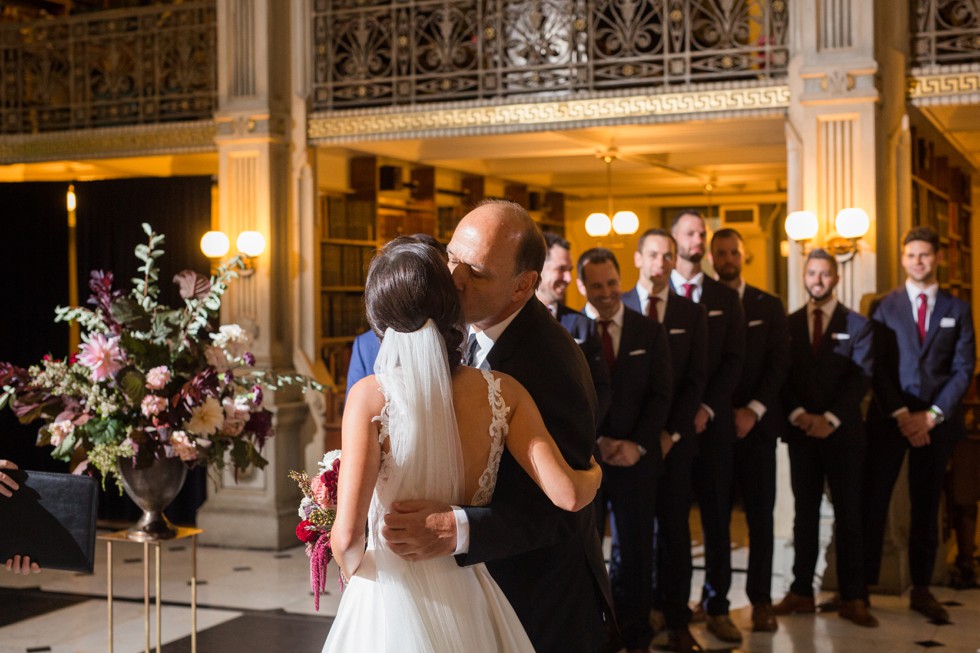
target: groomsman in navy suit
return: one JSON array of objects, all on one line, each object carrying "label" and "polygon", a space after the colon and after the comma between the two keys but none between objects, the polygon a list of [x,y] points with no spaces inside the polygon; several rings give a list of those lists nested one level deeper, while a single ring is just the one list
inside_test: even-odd
[{"label": "groomsman in navy suit", "polygon": [[908,557],[913,586],[909,607],[932,619],[948,622],[948,613],[929,590],[938,543],[938,514],[946,467],[955,443],[966,435],[960,403],[972,375],[976,359],[974,326],[969,305],[938,287],[936,272],[939,240],[935,232],[926,227],[916,227],[904,237],[901,262],[907,276],[905,284],[883,297],[872,316],[878,328],[874,380],[875,400],[869,412],[869,450],[864,497],[865,567],[869,584],[877,584],[888,505],[897,476],[908,451],[908,481],[911,510]]},{"label": "groomsman in navy suit", "polygon": [[543,232],[547,250],[547,255],[536,291],[536,296],[549,310],[582,349],[588,363],[599,402],[598,420],[602,421],[611,402],[611,390],[608,369],[603,358],[601,343],[596,335],[593,322],[585,314],[570,308],[565,304],[566,292],[571,281],[572,261],[570,254],[570,245],[567,240],[552,232]]},{"label": "groomsman in navy suit", "polygon": [[651,606],[651,588],[649,580],[653,573],[653,539],[657,478],[663,466],[660,441],[667,419],[671,396],[671,374],[667,338],[662,326],[625,307],[621,299],[619,264],[612,252],[603,248],[592,248],[583,253],[578,260],[578,288],[589,300],[584,312],[593,320],[602,343],[603,356],[612,380],[612,406],[598,428],[598,444],[603,472],[603,484],[596,499],[597,523],[601,537],[607,511],[611,512],[612,546],[610,574],[615,609],[624,645],[629,653],[645,653],[653,636],[648,617]]},{"label": "groomsman in navy suit", "polygon": [[623,303],[629,308],[664,326],[667,336],[671,363],[673,395],[666,424],[660,440],[665,469],[658,483],[656,503],[654,609],[651,613],[651,623],[657,631],[665,627],[669,632],[669,650],[686,652],[703,650],[689,630],[692,613],[688,605],[691,591],[692,567],[689,516],[692,499],[692,467],[697,448],[694,419],[702,400],[707,374],[707,318],[702,308],[670,291],[669,279],[676,257],[676,244],[669,232],[662,229],[649,229],[640,237],[634,259],[639,275],[638,285],[623,295]]},{"label": "groomsman in navy suit", "polygon": [[752,606],[753,631],[772,632],[778,628],[772,609],[771,592],[774,531],[773,518],[776,490],[776,440],[784,428],[780,397],[790,363],[789,340],[785,310],[780,299],[745,283],[741,276],[745,245],[739,232],[733,229],[721,229],[712,236],[710,248],[713,265],[720,281],[737,292],[741,298],[746,321],[746,355],[741,377],[733,397],[736,442],[734,446],[734,466],[735,484],[743,500],[750,541],[746,591]]},{"label": "groomsman in navy suit", "polygon": [[806,305],[788,317],[791,346],[791,370],[783,394],[785,411],[792,427],[783,432],[788,446],[795,505],[793,582],[789,592],[773,610],[778,615],[815,612],[814,577],[818,556],[820,510],[825,484],[829,486],[834,509],[838,585],[840,596],[839,616],[865,628],[879,625],[867,608],[863,569],[861,513],[860,503],[866,442],[861,405],[869,387],[872,371],[872,338],[870,321],[840,304],[833,293],[839,279],[837,260],[823,249],[810,251],[804,267],[804,284],[810,299]]},{"label": "groomsman in navy suit", "polygon": [[671,275],[671,286],[676,293],[681,294],[704,307],[708,321],[708,379],[702,403],[695,417],[695,430],[699,435],[699,449],[694,464],[694,487],[699,506],[705,546],[705,578],[701,601],[709,631],[725,642],[741,643],[741,633],[729,617],[729,602],[727,596],[731,583],[730,519],[735,431],[732,397],[740,378],[745,352],[745,322],[740,300],[736,292],[704,274],[700,266],[707,246],[705,221],[697,211],[684,210],[676,216],[672,225],[672,234],[679,248],[676,266]]}]

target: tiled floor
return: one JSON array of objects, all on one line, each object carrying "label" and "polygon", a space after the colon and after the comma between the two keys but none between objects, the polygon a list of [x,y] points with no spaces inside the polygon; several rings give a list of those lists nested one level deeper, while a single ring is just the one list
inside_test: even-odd
[{"label": "tiled floor", "polygon": [[[314,613],[304,552],[299,547],[280,553],[245,550],[202,547],[198,548],[198,650],[203,653],[287,651],[291,653],[319,652],[337,607],[336,570],[331,569],[328,595],[321,598],[320,613]],[[935,626],[907,609],[907,597],[873,595],[873,612],[882,623],[879,629],[862,629],[830,613],[782,618],[776,634],[749,634],[750,611],[744,592],[744,575],[736,572],[731,596],[734,622],[745,628],[746,640],[739,650],[763,653],[899,652],[924,650],[931,642],[941,644],[943,652],[972,653],[980,651],[980,589],[956,591],[941,587],[934,590],[940,601],[954,601],[949,608],[953,625]],[[93,653],[107,651],[107,625],[105,544],[101,544],[94,576],[51,571],[28,577],[0,572],[0,653]],[[114,552],[115,622],[114,653],[134,653],[144,649],[142,548],[138,545],[117,546]],[[190,550],[183,541],[163,545],[162,634],[163,651],[170,653],[190,651]],[[791,565],[789,549],[778,545],[773,582],[774,597],[781,597],[788,581],[781,573]],[[694,635],[711,650],[729,650],[699,625],[693,626]],[[744,569],[748,550],[737,547],[732,554],[735,569]],[[151,645],[156,642],[151,603]],[[697,573],[692,586],[700,588],[701,577]]]}]

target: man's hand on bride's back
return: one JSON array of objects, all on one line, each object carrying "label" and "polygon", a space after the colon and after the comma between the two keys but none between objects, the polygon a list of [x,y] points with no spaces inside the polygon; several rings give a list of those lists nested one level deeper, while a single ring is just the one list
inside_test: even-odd
[{"label": "man's hand on bride's back", "polygon": [[447,503],[428,501],[407,501],[393,503],[392,512],[385,515],[381,534],[395,553],[406,560],[419,561],[452,555],[456,548],[457,537],[455,520],[451,506]]}]

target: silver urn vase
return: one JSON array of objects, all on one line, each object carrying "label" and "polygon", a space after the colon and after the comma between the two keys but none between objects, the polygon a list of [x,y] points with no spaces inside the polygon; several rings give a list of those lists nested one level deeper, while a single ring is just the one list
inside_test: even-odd
[{"label": "silver urn vase", "polygon": [[148,468],[135,468],[131,459],[120,458],[116,464],[126,493],[143,511],[143,515],[135,525],[128,529],[128,539],[145,542],[170,539],[176,536],[177,530],[162,512],[174,499],[184,484],[188,469],[180,458],[156,458]]}]

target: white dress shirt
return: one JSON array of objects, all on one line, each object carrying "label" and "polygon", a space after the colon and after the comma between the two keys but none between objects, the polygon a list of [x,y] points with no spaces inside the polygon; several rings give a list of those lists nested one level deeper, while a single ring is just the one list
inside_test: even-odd
[{"label": "white dress shirt", "polygon": [[[669,283],[660,292],[652,295],[660,300],[656,305],[657,313],[657,321],[663,323],[670,291]],[[645,317],[648,312],[648,306],[651,296],[641,284],[637,284],[636,288],[639,301],[640,311]]]},{"label": "white dress shirt", "polygon": [[[613,353],[618,358],[622,332],[625,308],[624,304],[620,302],[619,307],[605,327],[610,335],[613,347]],[[598,322],[604,321],[599,315],[598,311],[592,305],[587,303],[584,309],[585,314],[590,318]],[[597,332],[601,338],[601,330],[604,325],[598,325]]]},{"label": "white dress shirt", "polygon": [[685,296],[684,285],[689,284],[693,285],[691,298],[695,303],[699,303],[701,298],[704,275],[703,271],[696,274],[690,279],[685,279],[675,268],[671,273],[671,282],[677,293],[682,296]]},{"label": "white dress shirt", "polygon": [[927,306],[925,326],[926,332],[928,332],[931,318],[935,305],[938,291],[938,284],[933,284],[924,289],[916,285],[910,280],[906,280],[905,286],[911,304],[912,310],[913,323],[918,324],[918,298],[920,294],[926,294]]}]

